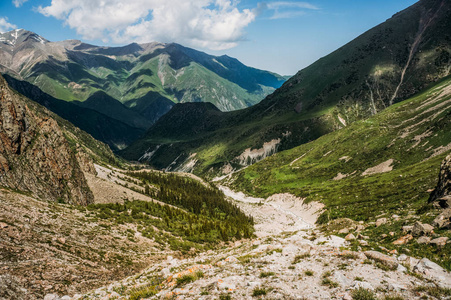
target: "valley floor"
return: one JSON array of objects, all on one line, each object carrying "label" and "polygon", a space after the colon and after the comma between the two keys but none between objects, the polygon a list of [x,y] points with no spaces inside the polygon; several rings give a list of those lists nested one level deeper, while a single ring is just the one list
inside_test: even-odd
[{"label": "valley floor", "polygon": [[[373,294],[381,299],[434,299],[429,296],[434,294],[438,299],[450,297],[451,275],[436,264],[426,259],[419,259],[408,256],[370,251],[349,251],[350,243],[344,239],[334,235],[326,236],[313,226],[316,216],[321,207],[319,203],[302,204],[302,200],[288,194],[273,195],[267,199],[251,198],[240,193],[236,193],[225,187],[221,187],[227,196],[255,219],[257,239],[239,241],[215,251],[210,250],[194,257],[177,259],[169,255],[165,259],[136,275],[83,295],[77,295],[72,299],[257,299],[366,299],[374,299],[355,297]],[[363,241],[366,237],[359,236],[359,226],[356,233]]]}]

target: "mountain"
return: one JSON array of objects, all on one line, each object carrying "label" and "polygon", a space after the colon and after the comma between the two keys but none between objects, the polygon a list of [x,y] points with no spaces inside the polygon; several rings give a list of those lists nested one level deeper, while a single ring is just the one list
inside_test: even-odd
[{"label": "mountain", "polygon": [[51,116],[48,112],[10,89],[4,79],[0,76],[1,123],[0,132],[0,153],[1,169],[0,184],[11,189],[26,192],[30,192],[45,199],[80,204],[87,204],[93,202],[93,196],[87,184],[75,151],[71,147],[66,137],[66,133]]},{"label": "mountain", "polygon": [[[207,124],[204,131],[193,133],[189,139],[180,137],[191,130],[183,122],[167,124],[164,120],[174,120],[183,116],[190,117],[193,107],[185,105],[186,111],[180,108],[169,112],[166,118],[151,127],[145,135],[121,153],[125,158],[144,161],[161,168],[190,170],[196,173],[212,177],[222,172],[227,172],[252,163],[276,152],[308,142],[328,133],[374,115],[386,108],[409,97],[450,74],[451,54],[451,5],[449,1],[423,0],[396,14],[385,22],[366,32],[352,41],[300,71],[257,105],[243,110],[218,114],[214,122],[222,125],[214,130]],[[162,160],[160,152],[168,154]]]},{"label": "mountain", "polygon": [[68,101],[78,100],[83,102],[98,92],[102,91],[130,108],[134,107],[145,97],[158,100],[168,99],[174,102],[211,102],[222,110],[232,110],[247,107],[260,101],[263,97],[282,85],[286,78],[276,74],[248,67],[237,60],[226,55],[217,57],[172,43],[168,44],[159,43],[133,44],[122,47],[101,47],[87,44],[74,40],[51,42],[32,32],[21,29],[0,34],[0,62],[3,72],[19,79],[27,81],[39,87],[45,92],[56,98]]},{"label": "mountain", "polygon": [[[109,102],[113,102],[110,115],[119,115],[118,118],[108,116],[96,110],[96,105],[90,105],[93,101],[89,101],[80,105],[57,99],[45,93],[37,87],[25,81],[18,80],[8,75],[4,76],[10,87],[29,98],[45,107],[56,114],[70,122],[79,128],[91,134],[94,138],[107,144],[114,150],[122,149],[141,136],[145,130],[132,126],[144,118],[138,116],[137,120],[131,119],[134,117],[133,112],[123,108],[123,105],[114,99]],[[125,123],[117,119],[124,119],[119,113],[125,114],[122,116],[130,117],[129,121]],[[115,104],[119,109],[114,109]],[[104,97],[110,99],[108,95]],[[91,97],[95,98],[96,94]]]}]

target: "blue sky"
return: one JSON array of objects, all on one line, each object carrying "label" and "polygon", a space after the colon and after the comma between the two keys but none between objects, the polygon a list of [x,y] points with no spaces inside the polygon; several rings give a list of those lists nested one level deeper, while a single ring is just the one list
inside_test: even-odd
[{"label": "blue sky", "polygon": [[175,42],[216,55],[226,54],[238,59],[247,65],[276,72],[285,75],[291,75],[353,39],[367,30],[391,17],[395,13],[415,3],[415,0],[380,0],[376,1],[360,0],[267,1],[247,0],[238,1],[230,0],[35,0],[0,0],[0,31],[5,31],[15,28],[23,28],[35,32],[52,41],[68,39],[79,39],[92,44],[118,46],[134,42]]}]

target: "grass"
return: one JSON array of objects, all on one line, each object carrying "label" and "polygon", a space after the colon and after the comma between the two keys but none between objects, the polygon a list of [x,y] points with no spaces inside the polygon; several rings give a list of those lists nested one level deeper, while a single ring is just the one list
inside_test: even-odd
[{"label": "grass", "polygon": [[306,253],[298,255],[295,256],[293,261],[292,264],[296,264],[303,260],[303,259],[311,257],[310,253]]},{"label": "grass", "polygon": [[265,278],[270,277],[275,275],[275,273],[273,272],[261,272],[259,277],[261,278]]},{"label": "grass", "polygon": [[255,287],[252,293],[253,298],[254,297],[263,296],[267,294],[267,290],[265,288]]},{"label": "grass", "polygon": [[374,292],[371,291],[367,289],[360,287],[360,288],[352,290],[351,295],[353,299],[354,300],[376,300],[376,296],[375,296]]},{"label": "grass", "polygon": [[431,296],[441,299],[443,297],[447,297],[451,296],[451,289],[449,288],[444,288],[437,286],[418,286],[413,289],[417,292],[425,292]]},{"label": "grass", "polygon": [[313,276],[314,274],[315,273],[311,270],[305,270],[304,273],[306,276]]}]

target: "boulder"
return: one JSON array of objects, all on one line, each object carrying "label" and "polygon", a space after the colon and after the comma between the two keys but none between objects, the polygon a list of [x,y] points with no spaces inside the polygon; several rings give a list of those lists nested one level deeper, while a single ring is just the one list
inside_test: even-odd
[{"label": "boulder", "polygon": [[398,264],[395,257],[392,257],[381,253],[377,251],[365,251],[364,254],[370,259],[372,259],[383,264],[391,269],[397,269],[398,265]]},{"label": "boulder", "polygon": [[405,233],[410,233],[412,231],[413,227],[412,225],[407,225],[409,226],[403,226],[402,228],[402,232]]},{"label": "boulder", "polygon": [[440,228],[450,228],[451,226],[451,208],[447,208],[440,214],[435,218],[432,224],[437,227]]},{"label": "boulder", "polygon": [[426,236],[422,236],[418,238],[417,241],[418,244],[429,244],[431,240],[431,238]]},{"label": "boulder", "polygon": [[445,246],[449,238],[447,237],[438,237],[440,238],[436,238],[430,241],[430,244],[436,245],[437,247],[441,247]]},{"label": "boulder", "polygon": [[382,225],[387,223],[387,218],[380,218],[378,219],[377,219],[375,224],[376,226],[377,227],[378,227]]},{"label": "boulder", "polygon": [[451,288],[451,274],[435,263],[426,258],[422,258],[418,263],[413,269],[416,272],[422,274],[429,279],[433,280],[438,286],[445,288]]},{"label": "boulder", "polygon": [[60,299],[58,295],[56,294],[48,294],[44,296],[44,300],[58,300]]},{"label": "boulder", "polygon": [[356,237],[351,233],[349,234],[345,237],[346,242],[347,241],[351,241],[356,239]]},{"label": "boulder", "polygon": [[349,228],[344,228],[340,230],[337,232],[340,234],[348,234],[349,232]]},{"label": "boulder", "polygon": [[449,154],[444,160],[441,165],[440,171],[439,174],[439,179],[436,187],[429,197],[429,202],[437,201],[438,200],[451,195],[451,154]]},{"label": "boulder", "polygon": [[403,236],[398,239],[392,243],[395,245],[402,245],[406,244],[411,240],[413,239],[413,236],[409,234],[404,236]]},{"label": "boulder", "polygon": [[446,209],[447,208],[451,208],[451,195],[446,195],[448,196],[445,196],[441,198],[437,199],[440,206],[441,207]]},{"label": "boulder", "polygon": [[412,234],[413,236],[417,236],[426,235],[432,232],[434,228],[432,225],[427,224],[423,224],[417,221],[413,226],[412,230]]}]

